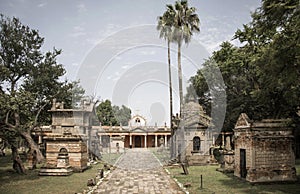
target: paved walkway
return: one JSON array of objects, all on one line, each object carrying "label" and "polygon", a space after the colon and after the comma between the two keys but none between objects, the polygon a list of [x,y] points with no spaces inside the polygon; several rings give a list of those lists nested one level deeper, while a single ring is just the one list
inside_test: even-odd
[{"label": "paved walkway", "polygon": [[101,193],[106,194],[111,193],[128,194],[126,193],[142,194],[146,193],[153,194],[163,193],[164,194],[182,194],[184,193],[163,169],[158,161],[149,150],[141,148],[137,149],[133,149],[127,150],[125,154],[123,154],[117,164],[117,168],[108,175],[105,179],[98,187],[93,193]]}]

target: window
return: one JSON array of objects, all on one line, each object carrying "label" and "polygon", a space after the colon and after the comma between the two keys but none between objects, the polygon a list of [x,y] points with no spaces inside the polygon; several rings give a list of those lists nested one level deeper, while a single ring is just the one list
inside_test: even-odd
[{"label": "window", "polygon": [[135,122],[138,123],[140,123],[140,119],[138,118],[136,118]]},{"label": "window", "polygon": [[201,140],[200,142],[200,137],[196,136],[193,138],[193,151],[195,152],[199,152],[200,150],[200,146]]}]

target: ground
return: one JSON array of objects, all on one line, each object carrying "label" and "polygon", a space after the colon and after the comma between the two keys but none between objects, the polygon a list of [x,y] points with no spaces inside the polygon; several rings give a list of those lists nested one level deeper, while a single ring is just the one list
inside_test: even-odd
[{"label": "ground", "polygon": [[[182,175],[182,168],[176,168],[166,167],[171,174],[170,175],[162,168],[161,163],[168,159],[167,150],[145,149],[128,149],[119,159],[117,154],[106,155],[104,159],[112,164],[117,160],[116,169],[111,172],[95,190],[94,193],[184,193],[171,178],[175,178],[183,184],[189,182],[192,186],[186,189],[191,193],[242,193],[253,193],[257,194],[278,193],[300,193],[300,160],[297,160],[296,165],[298,178],[298,182],[292,184],[284,183],[280,183],[251,185],[251,184],[230,174],[224,174],[217,171],[218,166],[189,166],[190,175]],[[42,177],[38,176],[38,170],[28,171],[26,175],[19,175],[11,170],[10,156],[0,157],[0,193],[74,193],[82,192],[87,189],[86,183],[88,179],[95,177],[98,169],[103,167],[102,163],[97,164],[92,168],[82,173],[75,173],[67,177],[50,177],[46,176]],[[203,175],[203,188],[200,190],[200,175]]]},{"label": "ground", "polygon": [[[270,194],[272,193],[281,194],[285,193],[290,194],[294,193],[296,194],[300,193],[300,160],[297,160],[296,165],[298,180],[296,183],[277,183],[261,184],[257,184],[253,185],[246,181],[234,176],[233,173],[226,174],[216,171],[219,166],[189,166],[189,175],[182,175],[182,168],[175,168],[167,167],[173,177],[183,184],[189,182],[192,186],[186,189],[191,193],[195,194],[200,193],[212,193],[219,194],[217,193],[251,194]],[[200,189],[200,178],[201,174],[203,178],[203,187],[204,188]]]},{"label": "ground", "polygon": [[97,190],[95,190],[95,193],[101,193],[105,194],[112,193],[125,193],[123,194],[132,193],[137,193],[135,194],[144,193],[154,194],[165,193],[171,194],[174,193],[184,193],[178,186],[174,181],[166,172],[161,165],[158,159],[147,149],[140,148],[138,149],[131,149],[127,150],[125,154],[122,155],[116,165],[117,168],[99,185]]},{"label": "ground", "polygon": [[[27,170],[26,175],[20,175],[14,172],[12,169],[11,157],[9,153],[4,157],[0,157],[0,193],[6,194],[13,193],[26,193],[30,194],[35,193],[39,194],[41,193],[45,194],[60,193],[68,193],[72,194],[82,192],[88,189],[87,184],[87,180],[96,176],[99,168],[103,168],[103,164],[104,163],[100,162],[82,173],[73,173],[72,175],[64,177],[48,176],[39,176],[38,173],[39,169],[33,170]],[[114,161],[119,155],[114,154],[104,156],[106,161],[114,162]],[[38,165],[38,169],[39,167],[42,165]]]}]

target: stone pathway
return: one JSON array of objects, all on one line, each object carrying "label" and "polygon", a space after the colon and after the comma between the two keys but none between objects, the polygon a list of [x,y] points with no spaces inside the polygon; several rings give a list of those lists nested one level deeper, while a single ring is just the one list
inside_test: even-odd
[{"label": "stone pathway", "polygon": [[105,194],[112,193],[125,194],[129,193],[138,194],[144,193],[155,194],[182,194],[184,193],[178,186],[174,181],[164,170],[161,166],[159,162],[153,155],[149,150],[141,148],[127,150],[125,154],[123,154],[117,164],[116,163],[117,168],[110,173],[103,181],[93,193],[101,193]]}]

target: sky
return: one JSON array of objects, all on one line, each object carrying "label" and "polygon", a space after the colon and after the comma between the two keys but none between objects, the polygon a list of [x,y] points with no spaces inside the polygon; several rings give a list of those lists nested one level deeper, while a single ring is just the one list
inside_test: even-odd
[{"label": "sky", "polygon": [[[91,0],[87,1],[73,0],[0,0],[0,12],[6,16],[19,18],[23,24],[38,30],[41,36],[45,38],[43,49],[44,52],[57,48],[63,51],[57,61],[65,66],[66,72],[65,78],[69,80],[79,80],[89,96],[102,100],[108,99],[118,106],[123,104],[131,108],[133,115],[138,114],[143,116],[147,119],[148,125],[160,125],[169,124],[169,99],[167,53],[166,41],[160,39],[156,29],[157,17],[164,13],[166,4],[174,4],[175,0]],[[251,14],[260,4],[260,0],[189,0],[189,6],[195,7],[200,19],[200,33],[194,35],[189,45],[182,45],[182,60],[184,88],[188,85],[188,81],[201,67],[201,63],[217,50],[223,41],[231,41],[234,45],[239,43],[232,38],[236,30],[251,21]],[[174,112],[179,112],[179,102],[177,71],[177,45],[172,43],[171,48],[172,80],[173,84]]]}]

